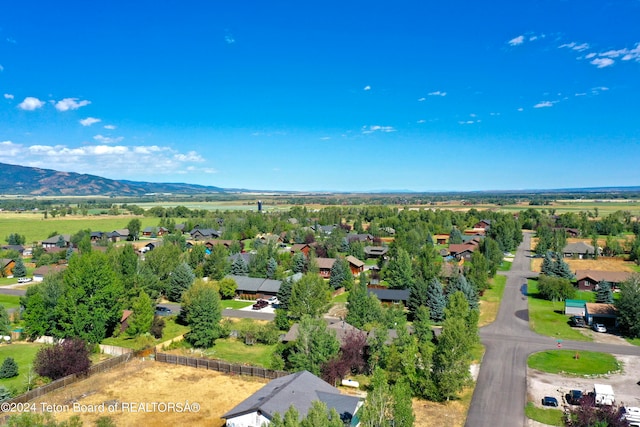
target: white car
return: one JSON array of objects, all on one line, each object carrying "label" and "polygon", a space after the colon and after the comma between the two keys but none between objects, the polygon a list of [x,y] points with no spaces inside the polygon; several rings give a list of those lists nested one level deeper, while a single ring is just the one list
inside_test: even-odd
[{"label": "white car", "polygon": [[27,283],[32,281],[32,278],[24,277],[20,278],[18,278],[18,283]]},{"label": "white car", "polygon": [[594,323],[592,327],[594,331],[602,333],[606,333],[607,331],[606,327],[602,324],[596,323]]},{"label": "white car", "polygon": [[277,297],[275,296],[273,296],[267,299],[267,300],[271,305],[275,305],[279,304],[279,301]]}]

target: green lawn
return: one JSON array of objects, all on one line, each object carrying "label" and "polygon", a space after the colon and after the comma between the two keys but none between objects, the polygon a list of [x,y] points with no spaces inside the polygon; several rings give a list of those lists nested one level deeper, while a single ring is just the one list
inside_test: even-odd
[{"label": "green lawn", "polygon": [[229,300],[222,300],[221,303],[223,309],[240,309],[245,308],[254,304],[255,303],[251,301]]},{"label": "green lawn", "polygon": [[496,275],[491,282],[491,288],[486,290],[481,298],[479,326],[484,326],[494,321],[497,315],[506,284],[506,276]]},{"label": "green lawn", "polygon": [[552,337],[558,339],[563,339],[581,341],[593,341],[590,337],[584,335],[577,330],[570,327],[568,323],[569,316],[564,314],[564,302],[560,301],[554,302],[542,299],[538,297],[537,280],[528,280],[529,325],[532,330],[540,334]]},{"label": "green lawn", "polygon": [[580,376],[591,375],[602,375],[614,372],[620,371],[622,367],[615,357],[607,353],[603,353],[587,351],[563,350],[550,350],[532,354],[528,359],[528,367],[546,372],[557,374],[564,374]]},{"label": "green lawn", "polygon": [[334,297],[332,300],[333,303],[346,303],[348,298],[349,292],[344,292]]},{"label": "green lawn", "polygon": [[101,344],[118,346],[138,350],[149,346],[156,345],[176,337],[184,334],[189,331],[188,327],[176,323],[175,316],[164,317],[165,321],[165,326],[162,338],[156,339],[149,335],[147,336],[139,336],[134,338],[130,337],[125,333],[121,333],[118,337],[110,337],[103,340]]},{"label": "green lawn", "polygon": [[247,345],[233,338],[216,339],[215,345],[204,352],[206,356],[212,358],[220,359],[235,363],[239,363],[253,365],[268,368],[277,344],[269,345],[261,344]]},{"label": "green lawn", "polygon": [[511,269],[513,262],[511,261],[507,261],[503,260],[503,261],[498,269],[498,271],[508,271]]},{"label": "green lawn", "polygon": [[43,345],[32,343],[16,343],[12,344],[4,344],[0,345],[0,363],[2,363],[6,357],[12,357],[17,363],[19,370],[19,375],[15,377],[7,379],[0,379],[0,385],[4,386],[13,391],[19,393],[25,389],[27,375],[38,350]]},{"label": "green lawn", "polygon": [[596,292],[590,291],[576,291],[576,295],[575,295],[574,299],[581,300],[583,300],[590,303],[597,302],[595,301],[596,297]]},{"label": "green lawn", "polygon": [[528,402],[525,408],[525,415],[531,419],[547,425],[556,426],[560,427],[565,425],[563,418],[563,412],[558,409],[545,409],[535,406],[532,402]]},{"label": "green lawn", "polygon": [[2,305],[5,309],[12,308],[18,308],[19,306],[19,296],[0,294],[0,305]]}]

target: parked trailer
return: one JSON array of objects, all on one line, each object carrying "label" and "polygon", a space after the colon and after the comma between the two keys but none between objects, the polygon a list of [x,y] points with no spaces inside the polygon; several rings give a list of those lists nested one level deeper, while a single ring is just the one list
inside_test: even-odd
[{"label": "parked trailer", "polygon": [[595,401],[596,405],[613,405],[615,401],[615,397],[613,389],[610,385],[600,384],[594,384]]}]

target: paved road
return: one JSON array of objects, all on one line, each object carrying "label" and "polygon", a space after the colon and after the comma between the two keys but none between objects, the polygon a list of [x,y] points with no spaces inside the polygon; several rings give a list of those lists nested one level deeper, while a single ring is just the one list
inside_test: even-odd
[{"label": "paved road", "polygon": [[[259,320],[265,320],[269,321],[275,319],[275,314],[266,312],[256,311],[241,310],[227,309],[222,310],[222,317],[247,318]],[[157,304],[166,307],[172,310],[172,312],[176,314],[180,312],[181,308],[180,304],[172,303],[164,303],[160,304]]]},{"label": "paved road", "polygon": [[[486,349],[467,417],[465,427],[503,427],[526,426],[528,421],[524,414],[524,408],[526,404],[526,361],[530,353],[556,348],[557,342],[552,338],[539,335],[529,330],[528,317],[528,309],[525,286],[527,277],[531,277],[529,251],[531,234],[525,233],[524,239],[517,251],[511,270],[500,274],[507,276],[506,286],[500,308],[495,322],[480,329],[481,340]],[[563,343],[563,349],[589,350],[640,356],[640,348],[633,346],[609,345],[590,342],[565,341]]]}]

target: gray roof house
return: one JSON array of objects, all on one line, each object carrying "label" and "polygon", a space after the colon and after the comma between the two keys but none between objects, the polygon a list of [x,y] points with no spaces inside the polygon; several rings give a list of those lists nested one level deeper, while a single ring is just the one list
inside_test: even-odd
[{"label": "gray roof house", "polygon": [[234,275],[227,275],[226,278],[232,278],[237,284],[236,292],[240,294],[255,294],[276,295],[279,290],[282,283],[280,280],[276,280],[261,278],[254,278],[246,276]]},{"label": "gray roof house", "polygon": [[573,257],[575,256],[581,259],[584,257],[589,257],[593,256],[594,252],[594,247],[584,242],[578,242],[572,243],[566,245],[563,250],[564,257]]},{"label": "gray roof house", "polygon": [[274,415],[278,412],[282,417],[290,406],[294,406],[298,412],[301,420],[306,416],[314,401],[320,401],[325,403],[329,409],[335,409],[346,425],[357,426],[358,422],[354,416],[363,403],[361,398],[341,394],[339,390],[309,372],[305,370],[273,380],[222,416],[226,421],[226,427],[244,427],[269,425]]}]

